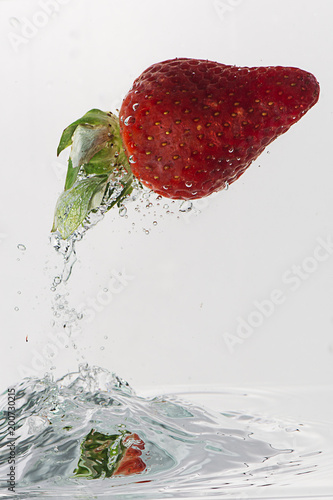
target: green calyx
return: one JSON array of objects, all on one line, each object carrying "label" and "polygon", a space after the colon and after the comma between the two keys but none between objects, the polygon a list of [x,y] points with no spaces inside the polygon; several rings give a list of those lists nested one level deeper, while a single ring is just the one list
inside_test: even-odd
[{"label": "green calyx", "polygon": [[78,477],[90,479],[97,479],[101,477],[111,477],[114,475],[117,468],[127,449],[124,445],[123,442],[124,437],[129,434],[125,431],[123,434],[107,435],[92,429],[81,444],[81,453],[77,467],[73,470],[74,477]]},{"label": "green calyx", "polygon": [[105,212],[115,205],[120,206],[123,201],[133,190],[133,176],[123,146],[120,133],[118,116],[92,108],[81,118],[70,125],[64,130],[57,150],[58,156],[66,147],[71,147],[64,190],[58,199],[56,206],[52,232],[58,231],[63,239],[70,237],[78,228],[90,213],[102,207]]}]

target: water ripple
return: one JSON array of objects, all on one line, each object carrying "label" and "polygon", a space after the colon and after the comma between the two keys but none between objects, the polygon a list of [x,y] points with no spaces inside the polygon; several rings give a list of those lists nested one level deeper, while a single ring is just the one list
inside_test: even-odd
[{"label": "water ripple", "polygon": [[[83,365],[79,372],[69,374],[55,382],[49,375],[42,380],[26,379],[16,387],[16,498],[62,498],[81,499],[104,498],[141,499],[206,497],[204,498],[267,498],[278,494],[282,499],[281,492],[289,491],[288,498],[305,491],[311,496],[306,479],[311,476],[316,487],[317,498],[332,490],[329,471],[332,453],[328,454],[322,445],[328,435],[328,427],[315,425],[306,422],[284,421],[268,416],[221,408],[217,411],[208,409],[175,395],[164,395],[147,398],[137,396],[127,383],[119,377],[101,368]],[[74,474],[88,435],[93,436],[95,432],[109,443],[116,436],[120,444],[122,436],[137,435],[144,445],[138,452],[145,466],[144,470],[134,474],[88,479]],[[1,498],[13,498],[13,493],[8,492],[5,478],[8,471],[8,427],[6,411],[7,392],[0,397],[0,478]]]}]

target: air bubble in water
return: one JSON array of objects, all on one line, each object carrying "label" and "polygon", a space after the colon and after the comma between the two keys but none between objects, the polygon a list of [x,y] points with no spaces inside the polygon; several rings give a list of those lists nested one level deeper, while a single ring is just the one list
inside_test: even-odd
[{"label": "air bubble in water", "polygon": [[228,190],[229,188],[229,183],[227,182],[225,182],[225,188],[223,189]]},{"label": "air bubble in water", "polygon": [[17,247],[19,250],[24,251],[26,250],[26,246],[23,244],[18,244]]},{"label": "air bubble in water", "polygon": [[119,213],[120,217],[124,217],[127,213],[127,208],[125,206],[121,206],[119,209]]},{"label": "air bubble in water", "polygon": [[139,103],[135,103],[135,105],[134,103],[132,107],[134,111],[136,111],[139,106]]},{"label": "air bubble in water", "polygon": [[134,155],[130,155],[129,158],[129,163],[133,164],[137,162],[136,161],[134,157]]},{"label": "air bubble in water", "polygon": [[192,210],[193,207],[193,203],[189,201],[185,201],[183,202],[182,202],[179,208],[179,211],[185,213],[183,212],[188,212]]},{"label": "air bubble in water", "polygon": [[53,281],[53,286],[55,287],[61,283],[61,277],[57,276],[56,276]]},{"label": "air bubble in water", "polygon": [[192,183],[190,182],[185,182],[185,186],[189,188],[192,187]]},{"label": "air bubble in water", "polygon": [[157,220],[153,221],[153,225],[156,226],[157,225],[157,221],[155,221]]}]

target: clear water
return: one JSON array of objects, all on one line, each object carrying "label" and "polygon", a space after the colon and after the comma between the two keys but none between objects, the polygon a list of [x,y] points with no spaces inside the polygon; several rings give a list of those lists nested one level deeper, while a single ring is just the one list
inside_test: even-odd
[{"label": "clear water", "polygon": [[[55,382],[50,375],[42,379],[26,379],[16,387],[16,493],[8,492],[5,478],[8,471],[8,447],[7,390],[0,398],[0,498],[69,498],[73,499],[114,498],[134,499],[183,498],[282,498],[311,497],[311,485],[315,487],[314,498],[328,498],[333,491],[331,476],[333,452],[331,426],[324,421],[314,423],[289,419],[280,420],[268,414],[250,413],[245,409],[251,399],[249,394],[239,393],[162,395],[151,397],[139,397],[124,380],[104,369],[81,364],[78,372],[69,374]],[[124,430],[136,434],[146,443],[141,457],[146,466],[143,472],[127,476],[94,479],[78,478],[73,475],[81,453],[80,445],[92,429],[104,434],[121,434]],[[272,394],[259,393],[255,395],[257,408],[263,408],[274,398]],[[214,409],[209,409],[209,401],[214,401]],[[196,399],[206,402],[204,406],[196,403]],[[274,403],[279,404],[276,394]]]}]

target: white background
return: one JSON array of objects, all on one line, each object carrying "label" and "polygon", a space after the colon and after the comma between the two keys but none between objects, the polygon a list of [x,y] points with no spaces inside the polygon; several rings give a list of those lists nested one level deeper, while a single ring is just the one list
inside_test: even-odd
[{"label": "white background", "polygon": [[[200,383],[242,386],[331,385],[333,373],[332,305],[333,277],[333,253],[320,262],[312,260],[319,241],[333,239],[332,210],[332,64],[332,12],[330,0],[246,0],[240,1],[176,0],[98,0],[36,1],[2,0],[0,6],[2,86],[1,113],[1,193],[0,202],[1,342],[0,389],[21,380],[24,372],[41,376],[52,367],[57,377],[76,369],[82,360],[116,372],[134,387]],[[78,260],[65,290],[71,308],[85,305],[86,319],[81,320],[81,336],[67,348],[57,347],[51,360],[45,355],[59,331],[51,325],[55,293],[49,289],[62,264],[48,241],[55,202],[63,187],[67,153],[56,159],[56,148],[63,128],[93,107],[115,111],[136,77],[150,64],[174,57],[193,57],[246,66],[273,65],[296,66],[314,73],[321,85],[320,101],[302,120],[270,146],[240,179],[226,192],[219,193],[198,204],[200,215],[180,215],[177,204],[170,204],[171,215],[162,208],[163,218],[129,207],[127,220],[111,212],[77,244]],[[245,339],[239,336],[239,323],[255,317],[256,303],[268,300],[277,288],[284,299]],[[108,305],[100,305],[114,270],[130,278]],[[305,268],[297,290],[293,289],[295,265]],[[228,347],[226,333],[239,337],[240,343]],[[26,251],[16,247],[24,243]]]}]

